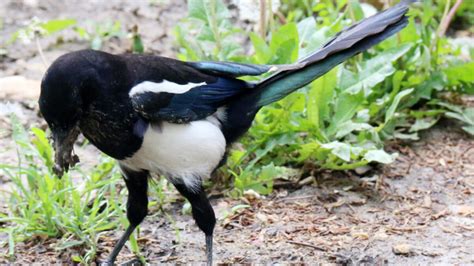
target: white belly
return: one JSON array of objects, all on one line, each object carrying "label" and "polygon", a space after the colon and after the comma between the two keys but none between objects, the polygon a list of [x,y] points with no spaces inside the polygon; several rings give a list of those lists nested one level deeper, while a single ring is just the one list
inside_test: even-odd
[{"label": "white belly", "polygon": [[225,153],[226,143],[224,136],[218,126],[210,121],[206,120],[194,121],[188,124],[175,124],[164,122],[158,127],[149,125],[144,135],[143,143],[140,149],[131,157],[119,162],[133,170],[138,170],[142,169],[163,174],[167,177],[173,179],[181,179],[186,186],[196,186],[195,182],[200,181],[200,178],[207,178],[217,166]]}]

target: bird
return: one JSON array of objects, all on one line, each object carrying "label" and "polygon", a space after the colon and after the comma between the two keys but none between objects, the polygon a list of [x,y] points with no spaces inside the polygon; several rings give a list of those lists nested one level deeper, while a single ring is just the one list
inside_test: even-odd
[{"label": "bird", "polygon": [[[101,151],[117,161],[128,192],[126,213],[129,224],[104,263],[113,266],[120,251],[134,230],[144,219],[148,212],[148,181],[152,173],[157,173],[166,177],[190,203],[193,217],[198,227],[205,235],[207,265],[212,265],[213,253],[213,233],[216,222],[215,214],[202,184],[217,169],[224,164],[228,148],[249,130],[258,111],[263,107],[279,100],[316,79],[346,60],[366,50],[398,32],[408,24],[407,12],[412,1],[404,0],[398,4],[352,25],[338,33],[320,48],[294,63],[286,65],[263,65],[210,61],[187,62],[151,54],[122,54],[116,55],[94,50],[79,50],[62,55],[53,62],[42,79],[39,101],[40,112],[50,128],[55,152],[53,172],[60,177],[79,161],[73,150],[74,144],[80,134]],[[264,76],[258,81],[245,81],[242,76]]]}]

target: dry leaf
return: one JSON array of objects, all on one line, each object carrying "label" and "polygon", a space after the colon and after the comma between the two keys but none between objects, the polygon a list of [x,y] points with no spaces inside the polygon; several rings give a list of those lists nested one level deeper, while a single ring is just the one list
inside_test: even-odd
[{"label": "dry leaf", "polygon": [[443,209],[443,210],[433,215],[432,215],[431,219],[434,220],[436,220],[442,217],[444,217],[448,215],[450,214],[448,213],[450,213],[448,209]]},{"label": "dry leaf", "polygon": [[363,240],[365,240],[369,239],[369,234],[365,232],[353,232],[351,233],[352,237]]},{"label": "dry leaf", "polygon": [[473,206],[465,205],[453,205],[449,208],[455,213],[463,216],[467,216],[473,214],[474,214],[474,208]]},{"label": "dry leaf", "polygon": [[332,211],[333,208],[336,208],[341,206],[345,204],[346,203],[345,199],[341,198],[339,198],[337,202],[326,204],[324,204],[324,208],[326,208],[329,212]]}]

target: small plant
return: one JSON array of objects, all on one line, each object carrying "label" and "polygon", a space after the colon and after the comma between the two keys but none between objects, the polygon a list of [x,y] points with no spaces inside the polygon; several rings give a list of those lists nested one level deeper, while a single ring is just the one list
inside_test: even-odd
[{"label": "small plant", "polygon": [[[12,165],[0,164],[0,175],[4,175],[12,181],[12,189],[3,192],[8,200],[8,213],[0,213],[0,222],[9,223],[8,227],[1,228],[0,231],[8,233],[9,237],[7,244],[9,248],[9,255],[13,259],[15,255],[15,243],[47,238],[57,238],[55,249],[60,250],[67,249],[76,251],[71,255],[71,260],[78,263],[89,264],[95,260],[100,232],[114,230],[123,230],[129,225],[125,213],[125,205],[126,199],[125,190],[118,190],[121,180],[121,174],[117,169],[115,160],[107,157],[101,157],[99,163],[92,169],[86,172],[78,166],[71,170],[60,179],[52,173],[53,159],[53,150],[48,140],[47,133],[38,128],[31,128],[31,135],[25,130],[16,117],[12,115],[12,138],[18,146],[18,165]],[[150,182],[149,208],[156,208],[163,213],[162,205],[176,199],[166,194],[170,185],[165,178]],[[140,253],[137,241],[138,229],[135,234],[131,236],[129,243],[132,251],[145,263],[144,257]]]},{"label": "small plant", "polygon": [[49,36],[53,34],[61,31],[76,25],[77,21],[73,19],[62,19],[43,21],[35,17],[28,23],[26,27],[22,28],[14,33],[10,38],[8,43],[12,43],[18,40],[18,39],[25,43],[29,43],[34,40],[38,37],[42,37]]},{"label": "small plant", "polygon": [[39,237],[58,238],[56,249],[70,249],[76,247],[81,251],[71,257],[74,262],[91,263],[95,257],[97,249],[98,233],[117,228],[119,222],[117,218],[124,217],[122,204],[116,202],[117,196],[116,186],[121,177],[115,169],[115,163],[110,159],[104,159],[91,172],[76,180],[68,173],[60,179],[51,172],[53,150],[49,143],[45,132],[38,128],[32,128],[33,137],[31,138],[14,116],[12,120],[13,138],[18,147],[18,165],[0,165],[0,173],[10,178],[12,182],[12,191],[5,192],[8,199],[8,213],[1,214],[0,221],[11,223],[0,230],[9,234],[9,255],[14,258],[15,243],[19,241],[30,241]]},{"label": "small plant", "polygon": [[437,102],[436,104],[446,108],[447,110],[444,114],[446,117],[455,119],[463,123],[462,129],[467,133],[471,135],[472,136],[474,136],[474,108],[472,107],[467,107],[465,108],[451,104],[442,102]]},{"label": "small plant", "polygon": [[178,57],[180,59],[193,60],[191,61],[202,60],[227,60],[236,59],[243,51],[235,39],[240,29],[234,27],[230,21],[230,13],[222,1],[218,0],[188,0],[188,17],[175,28],[175,33],[178,43],[182,48]]},{"label": "small plant", "polygon": [[132,45],[131,50],[133,53],[141,54],[144,53],[145,49],[143,43],[140,33],[138,31],[138,26],[136,25],[134,25],[131,30],[129,37],[132,41]]},{"label": "small plant", "polygon": [[[56,20],[42,21],[38,18],[34,17],[28,24],[27,26],[17,31],[12,35],[6,45],[13,43],[18,40],[21,40],[23,43],[28,44],[34,41],[38,52],[45,66],[49,64],[48,63],[43,54],[43,51],[39,41],[40,38],[45,37],[64,30],[71,27],[77,23],[77,21],[73,19],[60,19]],[[0,56],[2,52],[0,48]]]},{"label": "small plant", "polygon": [[[428,104],[447,92],[472,94],[474,83],[472,78],[473,64],[456,59],[460,49],[452,47],[444,35],[439,35],[439,21],[443,19],[433,12],[427,12],[432,4],[430,0],[425,0],[421,4],[412,6],[410,22],[406,29],[368,51],[342,64],[312,83],[276,103],[264,108],[259,112],[249,133],[242,139],[239,149],[230,152],[228,173],[234,178],[234,190],[240,195],[249,188],[263,194],[270,194],[274,177],[282,176],[287,168],[299,168],[306,161],[312,161],[321,168],[337,170],[349,170],[374,162],[387,164],[393,162],[398,154],[388,154],[384,149],[384,141],[394,139],[417,140],[417,132],[432,127],[447,110],[446,116],[458,118],[466,123],[465,131],[471,130],[470,118],[465,109]],[[189,6],[189,18],[177,27],[177,39],[182,48],[180,58],[186,60],[218,60],[265,64],[289,64],[305,56],[322,45],[333,35],[349,24],[361,19],[374,8],[366,4],[362,5],[356,0],[283,2],[283,11],[287,10],[285,24],[280,26],[274,21],[271,33],[266,37],[252,32],[248,36],[253,46],[254,54],[246,57],[241,56],[242,52],[229,46],[232,53],[227,53],[216,48],[227,42],[233,42],[237,39],[244,39],[239,31],[235,31],[230,27],[221,27],[213,31],[213,25],[229,25],[228,12],[221,1],[192,0]],[[181,29],[188,26],[189,21],[197,22],[196,36],[185,35]],[[246,168],[239,168],[240,162],[246,162]],[[445,9],[450,10],[450,1],[446,1]],[[318,13],[317,19],[310,16],[313,12]],[[209,12],[216,7],[220,12]]]},{"label": "small plant", "polygon": [[124,31],[123,31],[121,23],[118,21],[112,22],[100,23],[94,22],[95,23],[90,22],[86,27],[75,27],[75,30],[81,39],[89,41],[92,49],[99,50],[102,48],[104,42],[108,41],[110,39],[115,37],[120,38],[126,35]]}]

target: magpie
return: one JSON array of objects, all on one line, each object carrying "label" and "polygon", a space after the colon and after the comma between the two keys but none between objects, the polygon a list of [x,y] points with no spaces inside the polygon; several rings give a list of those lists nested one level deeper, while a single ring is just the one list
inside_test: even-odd
[{"label": "magpie", "polygon": [[[40,110],[52,133],[55,162],[53,169],[56,175],[60,176],[79,161],[73,150],[73,145],[80,133],[102,152],[117,160],[129,193],[126,208],[129,226],[116,244],[105,263],[113,265],[118,254],[133,231],[144,219],[147,214],[147,200],[148,180],[151,173],[157,173],[166,177],[191,204],[193,217],[197,225],[205,234],[207,264],[212,265],[213,231],[217,219],[201,183],[225,162],[227,148],[249,129],[256,114],[262,107],[280,99],[311,82],[344,61],[395,34],[408,24],[406,15],[410,1],[404,0],[399,4],[363,20],[341,31],[318,50],[291,65],[258,65],[227,62],[186,62],[148,54],[144,55],[130,54],[113,55],[105,52],[90,50],[81,50],[62,55],[49,68],[42,79],[39,103]],[[249,82],[238,78],[244,76],[259,76],[268,74],[258,82]]]}]

